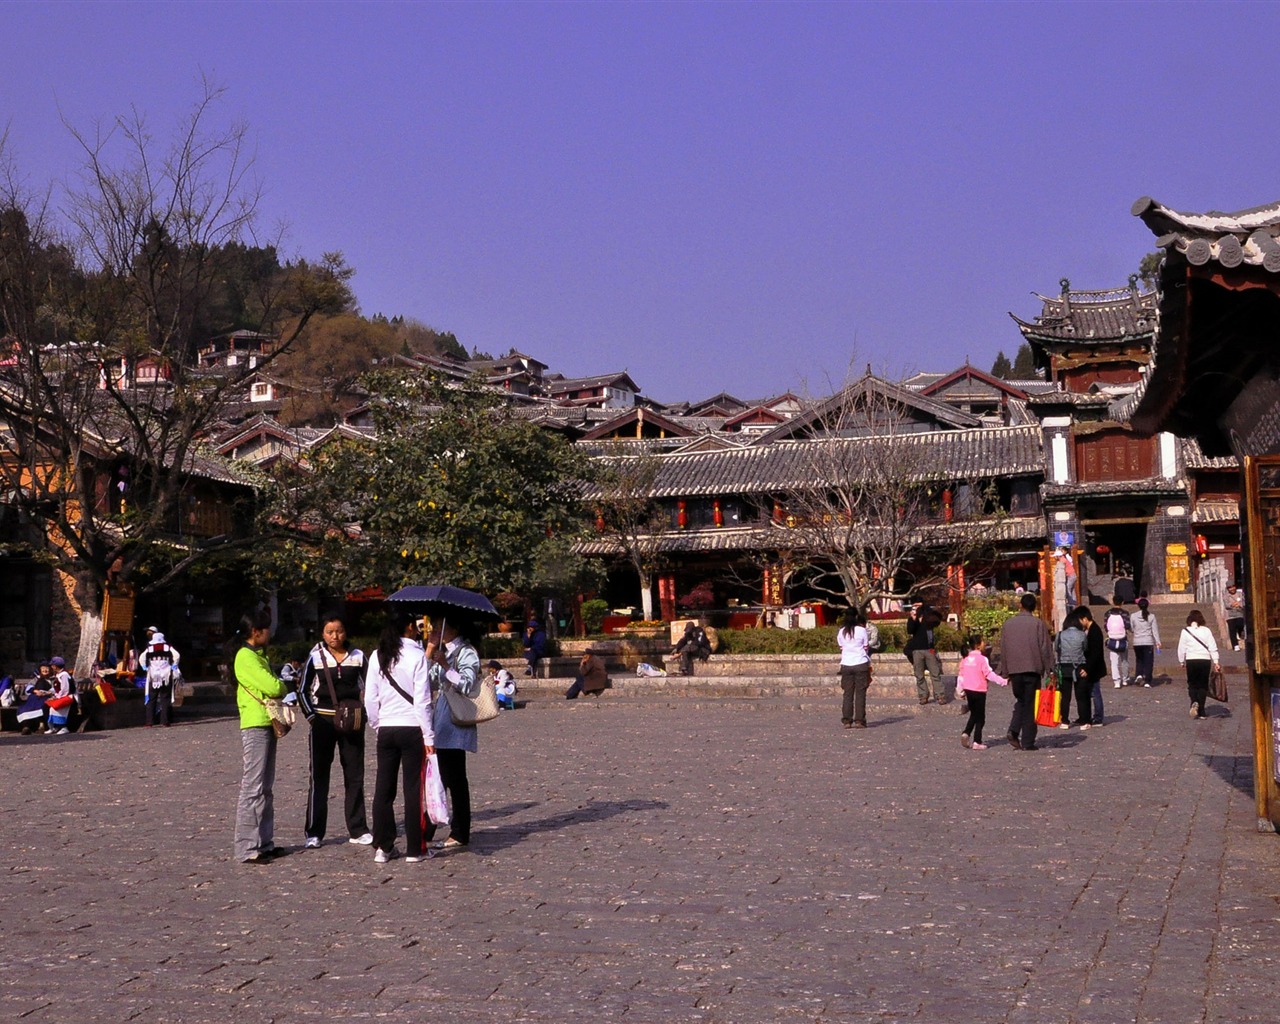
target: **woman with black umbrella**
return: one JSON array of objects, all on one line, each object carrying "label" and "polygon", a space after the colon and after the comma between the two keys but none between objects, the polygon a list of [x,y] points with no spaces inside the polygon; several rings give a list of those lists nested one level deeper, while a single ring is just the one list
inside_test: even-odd
[{"label": "woman with black umbrella", "polygon": [[480,658],[474,647],[461,637],[456,627],[443,616],[435,617],[424,648],[430,668],[430,682],[434,705],[433,724],[436,752],[441,781],[449,795],[452,812],[449,839],[432,842],[436,826],[428,821],[424,833],[434,851],[464,848],[470,841],[471,807],[465,755],[478,750],[478,731],[475,725],[461,726],[454,723],[443,689],[447,686],[468,697],[478,696],[481,685]]}]

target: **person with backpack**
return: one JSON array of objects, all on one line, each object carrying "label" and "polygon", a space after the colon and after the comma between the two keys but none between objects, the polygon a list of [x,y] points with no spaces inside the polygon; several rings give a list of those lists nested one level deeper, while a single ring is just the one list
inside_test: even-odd
[{"label": "person with backpack", "polygon": [[692,620],[686,623],[682,638],[674,647],[672,653],[680,655],[681,674],[687,676],[693,675],[693,663],[695,659],[705,661],[709,659],[711,652],[711,645],[705,629]]},{"label": "person with backpack", "polygon": [[1118,595],[1113,598],[1113,605],[1104,615],[1103,626],[1114,688],[1119,688],[1130,683],[1128,650],[1131,627],[1130,614],[1123,609],[1121,600]]},{"label": "person with backpack", "polygon": [[139,657],[139,667],[144,672],[145,687],[144,702],[146,726],[150,727],[157,719],[165,728],[171,725],[170,719],[173,689],[177,678],[177,667],[180,660],[180,653],[167,642],[163,632],[157,631],[152,633],[146,646]]}]

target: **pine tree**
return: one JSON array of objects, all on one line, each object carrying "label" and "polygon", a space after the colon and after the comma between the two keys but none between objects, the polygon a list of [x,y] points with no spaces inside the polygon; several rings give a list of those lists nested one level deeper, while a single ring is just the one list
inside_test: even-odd
[{"label": "pine tree", "polygon": [[1006,354],[1001,349],[998,354],[993,364],[990,372],[992,376],[1002,379],[1008,379],[1012,371],[1012,365]]}]

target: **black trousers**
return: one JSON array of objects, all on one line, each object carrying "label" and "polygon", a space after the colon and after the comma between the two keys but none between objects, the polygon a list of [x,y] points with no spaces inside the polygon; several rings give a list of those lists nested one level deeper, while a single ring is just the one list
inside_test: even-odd
[{"label": "black trousers", "polygon": [[1059,676],[1058,690],[1060,695],[1061,721],[1070,724],[1069,710],[1073,693],[1077,709],[1077,720],[1079,724],[1092,724],[1092,682],[1084,670],[1084,666],[1064,664],[1058,666]]},{"label": "black trousers", "polygon": [[[466,769],[466,751],[437,747],[436,752],[441,781],[449,797],[451,809],[450,835],[460,843],[469,844],[471,824],[471,807],[469,785]],[[425,837],[428,842],[434,837],[436,825],[428,820],[425,825]]]},{"label": "black trousers", "polygon": [[426,757],[422,731],[414,726],[383,727],[378,730],[376,746],[377,770],[372,812],[374,845],[378,850],[390,851],[394,845],[396,834],[394,807],[397,790],[397,773],[403,773],[406,847],[407,855],[421,855],[424,850],[424,808],[422,796],[423,778]]},{"label": "black trousers", "polygon": [[149,725],[158,720],[160,724],[166,726],[170,725],[172,698],[172,685],[150,689],[148,702],[144,705],[146,713],[146,724]]},{"label": "black trousers", "polygon": [[1245,626],[1245,618],[1228,618],[1226,621],[1228,631],[1229,641],[1233,648],[1240,644]]},{"label": "black trousers", "polygon": [[1187,680],[1188,694],[1191,704],[1195,707],[1199,716],[1206,715],[1205,707],[1212,664],[1208,659],[1192,659],[1188,658],[1185,663]]},{"label": "black trousers", "polygon": [[1008,679],[1016,702],[1009,731],[1018,737],[1022,747],[1026,749],[1034,746],[1038,730],[1035,718],[1035,705],[1036,693],[1040,686],[1041,678],[1038,673],[1014,673]]},{"label": "black trousers", "polygon": [[988,694],[984,691],[966,691],[965,696],[969,713],[964,733],[972,736],[974,742],[981,743],[983,730],[985,723],[985,707]]},{"label": "black trousers", "polygon": [[307,800],[305,836],[323,839],[326,834],[331,772],[335,751],[338,755],[343,773],[344,793],[344,818],[349,838],[356,838],[370,831],[365,808],[364,779],[365,733],[363,728],[355,733],[340,733],[334,728],[332,715],[315,714],[310,722],[310,776]]}]

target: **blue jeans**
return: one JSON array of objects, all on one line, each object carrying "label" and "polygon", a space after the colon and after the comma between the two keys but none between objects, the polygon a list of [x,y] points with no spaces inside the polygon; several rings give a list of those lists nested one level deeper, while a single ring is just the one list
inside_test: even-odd
[{"label": "blue jeans", "polygon": [[1093,709],[1091,719],[1093,724],[1102,724],[1104,708],[1103,703],[1101,683],[1100,678],[1093,681],[1092,692],[1092,703]]}]

